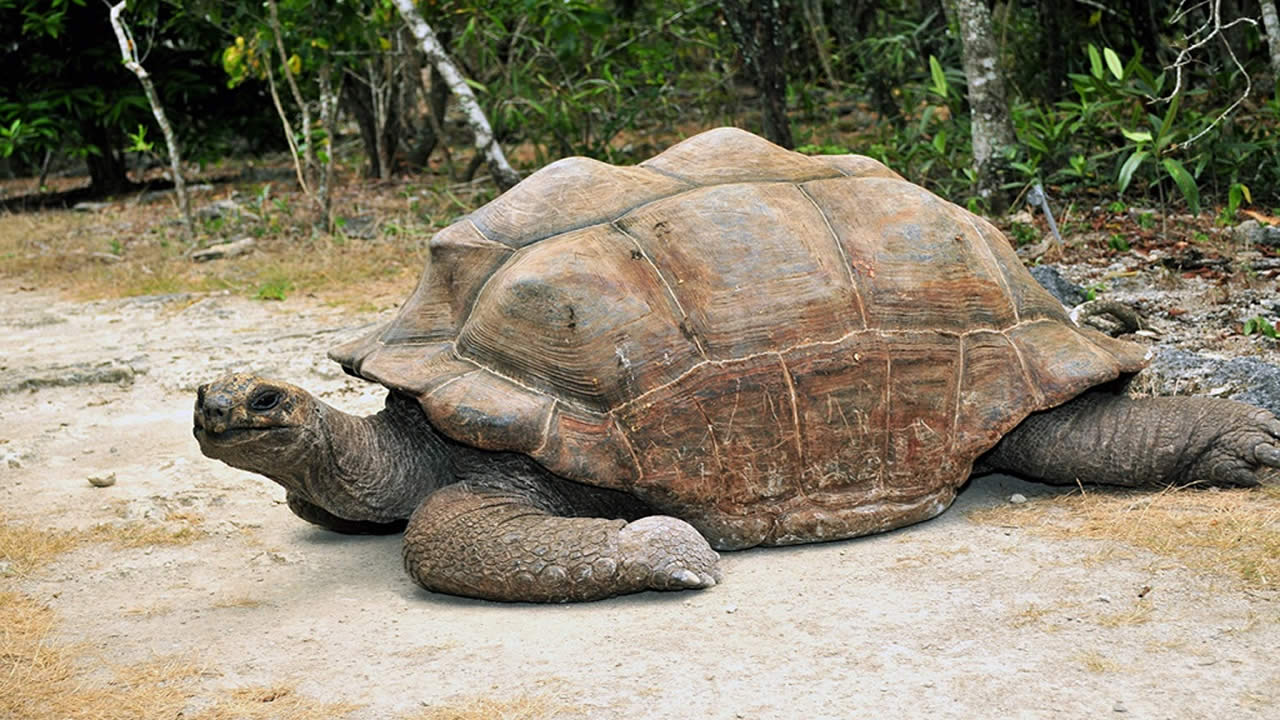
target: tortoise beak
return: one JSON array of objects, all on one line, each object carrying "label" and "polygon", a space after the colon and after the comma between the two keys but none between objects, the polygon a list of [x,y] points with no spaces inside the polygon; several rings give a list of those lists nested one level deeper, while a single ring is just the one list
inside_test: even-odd
[{"label": "tortoise beak", "polygon": [[199,386],[194,411],[193,423],[196,431],[203,430],[209,433],[217,434],[227,431],[230,422],[233,400],[227,393],[217,391],[209,392],[209,384]]}]

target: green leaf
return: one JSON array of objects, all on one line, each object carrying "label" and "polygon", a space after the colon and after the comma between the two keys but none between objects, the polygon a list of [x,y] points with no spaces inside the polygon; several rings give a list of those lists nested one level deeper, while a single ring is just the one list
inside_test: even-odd
[{"label": "green leaf", "polygon": [[1180,93],[1174,96],[1160,124],[1156,146],[1157,151],[1163,150],[1172,140],[1171,130],[1180,105],[1181,97]]},{"label": "green leaf", "polygon": [[1248,187],[1240,183],[1233,183],[1229,189],[1229,198],[1226,212],[1228,216],[1234,217],[1237,211],[1244,201],[1252,202]]},{"label": "green leaf", "polygon": [[1101,57],[1098,50],[1093,44],[1089,44],[1087,48],[1090,62],[1090,70],[1092,75],[1098,79],[1102,79],[1104,70]]},{"label": "green leaf", "polygon": [[1121,131],[1124,136],[1131,141],[1138,143],[1150,142],[1152,139],[1152,135],[1150,132],[1142,131],[1132,131],[1122,128]]},{"label": "green leaf", "polygon": [[1245,202],[1251,204],[1253,203],[1251,196],[1251,192],[1248,186],[1241,183],[1234,183],[1231,190],[1239,189],[1243,196]]},{"label": "green leaf", "polygon": [[933,139],[932,144],[936,151],[940,154],[945,154],[946,148],[947,135],[945,131],[939,131]]},{"label": "green leaf", "polygon": [[1123,194],[1130,183],[1134,174],[1149,154],[1147,151],[1139,150],[1133,153],[1123,164],[1119,172],[1117,182],[1119,193]]},{"label": "green leaf", "polygon": [[948,94],[948,83],[941,65],[935,56],[930,55],[929,59],[930,69],[933,85],[931,89],[935,94],[945,98]]},{"label": "green leaf", "polygon": [[1192,214],[1199,214],[1200,210],[1199,194],[1197,185],[1194,178],[1176,158],[1165,158],[1161,161],[1166,170],[1178,186],[1187,202]]},{"label": "green leaf", "polygon": [[1242,330],[1242,334],[1246,335],[1259,334],[1275,339],[1280,337],[1280,333],[1273,324],[1268,321],[1265,317],[1259,315],[1245,320]]},{"label": "green leaf", "polygon": [[1124,70],[1123,64],[1115,51],[1109,47],[1104,49],[1103,53],[1108,68],[1116,79],[1123,79]]}]

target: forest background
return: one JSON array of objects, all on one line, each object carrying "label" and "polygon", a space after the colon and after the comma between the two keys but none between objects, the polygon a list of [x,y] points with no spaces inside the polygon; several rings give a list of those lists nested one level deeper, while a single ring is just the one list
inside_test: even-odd
[{"label": "forest background", "polygon": [[[996,216],[1047,196],[1067,234],[1095,208],[1120,213],[1135,205],[1160,211],[1162,238],[1194,241],[1242,219],[1241,209],[1269,219],[1280,204],[1277,79],[1280,53],[1273,0],[1074,2],[731,0],[725,2],[528,0],[494,2],[357,0],[327,3],[134,0],[122,9],[134,52],[157,91],[154,105],[123,61],[104,0],[0,0],[0,47],[6,72],[0,92],[0,169],[6,210],[48,207],[142,191],[149,204],[174,181],[171,147],[180,148],[179,174],[202,179],[233,213],[207,209],[188,230],[164,222],[88,245],[61,246],[53,234],[35,254],[29,237],[8,241],[0,251],[10,272],[29,277],[61,253],[60,265],[80,263],[109,281],[78,284],[138,293],[182,286],[248,288],[324,284],[322,277],[211,276],[170,269],[167,260],[188,258],[194,248],[250,236],[263,246],[426,234],[490,199],[514,177],[475,178],[486,162],[458,91],[475,96],[497,144],[522,175],[563,156],[584,155],[615,163],[635,163],[704,128],[736,124],[803,152],[868,154],[948,199]],[[407,25],[397,4],[420,13],[466,81],[448,83]],[[1034,243],[1048,234],[1046,219],[1023,217],[1007,227],[1018,244]],[[129,283],[104,255],[152,261]],[[152,105],[163,106],[175,137],[167,142]],[[1134,240],[1118,233],[1102,248],[1124,252]],[[1169,228],[1174,211],[1201,220]]]}]

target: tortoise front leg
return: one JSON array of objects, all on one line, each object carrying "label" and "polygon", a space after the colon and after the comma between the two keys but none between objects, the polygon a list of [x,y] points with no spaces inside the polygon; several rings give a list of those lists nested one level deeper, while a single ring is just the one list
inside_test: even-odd
[{"label": "tortoise front leg", "polygon": [[429,590],[503,601],[560,602],[592,600],[649,589],[668,590],[705,588],[714,585],[719,577],[718,555],[698,532],[682,520],[664,516],[648,516],[633,520],[575,516],[585,511],[598,512],[618,494],[556,479],[549,483],[509,482],[505,479],[462,481],[433,492],[411,517],[405,536],[404,559],[406,570],[415,581]]},{"label": "tortoise front leg", "polygon": [[1136,487],[1162,487],[1173,485],[1255,486],[1262,482],[1268,468],[1280,468],[1280,421],[1266,410],[1224,399],[1189,397],[1134,398],[1093,390],[1063,405],[1028,416],[977,463],[982,470],[1002,470],[1056,484],[1097,483]]}]

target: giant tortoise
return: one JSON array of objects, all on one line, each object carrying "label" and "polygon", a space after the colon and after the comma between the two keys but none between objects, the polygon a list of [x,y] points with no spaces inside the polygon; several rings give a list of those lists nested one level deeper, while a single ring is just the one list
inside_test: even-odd
[{"label": "giant tortoise", "polygon": [[737,129],[719,129],[699,134],[632,168],[579,158],[557,161],[431,238],[428,264],[413,294],[386,327],[329,353],[347,372],[389,388],[385,409],[364,419],[338,411],[293,385],[244,373],[223,377],[198,389],[193,430],[205,455],[269,477],[286,488],[289,508],[308,522],[348,534],[405,531],[403,559],[411,577],[429,590],[503,600],[572,602],[650,589],[706,588],[720,580],[717,550],[824,541],[884,531],[937,516],[974,472],[999,470],[1051,483],[1083,482],[1159,488],[1174,484],[1252,485],[1280,463],[1280,421],[1264,410],[1218,398],[1129,398],[1112,383],[1144,367],[1146,349],[1073,324],[1058,301],[1036,284],[996,227],[862,156],[806,157]]}]

